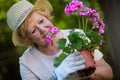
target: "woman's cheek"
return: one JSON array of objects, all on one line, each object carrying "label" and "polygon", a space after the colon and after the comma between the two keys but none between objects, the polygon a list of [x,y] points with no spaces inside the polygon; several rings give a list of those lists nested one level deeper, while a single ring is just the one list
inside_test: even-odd
[{"label": "woman's cheek", "polygon": [[36,36],[35,39],[35,41],[39,42],[43,39],[39,36]]}]

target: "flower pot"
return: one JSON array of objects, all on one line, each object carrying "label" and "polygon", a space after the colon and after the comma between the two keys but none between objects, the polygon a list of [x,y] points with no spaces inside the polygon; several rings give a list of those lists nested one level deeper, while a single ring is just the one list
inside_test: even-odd
[{"label": "flower pot", "polygon": [[86,50],[81,50],[80,52],[83,56],[85,58],[85,62],[86,68],[82,70],[78,71],[77,71],[79,76],[81,77],[88,76],[93,73],[94,73],[95,69],[96,69],[95,66],[94,57],[92,53],[90,52],[92,51]]}]

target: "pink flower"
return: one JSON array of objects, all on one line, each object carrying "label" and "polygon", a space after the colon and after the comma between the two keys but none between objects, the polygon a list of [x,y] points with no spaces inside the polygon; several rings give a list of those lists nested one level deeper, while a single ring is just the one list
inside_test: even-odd
[{"label": "pink flower", "polygon": [[52,39],[50,35],[46,35],[45,39],[48,44],[50,45],[51,43],[51,39]]},{"label": "pink flower", "polygon": [[91,13],[91,8],[86,7],[85,10],[79,12],[80,17],[81,16],[85,16],[89,15],[90,11]]},{"label": "pink flower", "polygon": [[104,33],[105,24],[103,23],[101,23],[100,28],[98,34],[100,35]]},{"label": "pink flower", "polygon": [[92,29],[100,28],[99,27],[99,25],[97,21],[93,23],[93,25]]},{"label": "pink flower", "polygon": [[73,0],[68,4],[66,4],[65,10],[64,10],[67,15],[74,14],[75,11],[81,11],[83,6],[83,3],[77,0]]},{"label": "pink flower", "polygon": [[88,16],[89,16],[90,20],[94,22],[94,21],[99,20],[100,16],[99,18],[99,15],[96,10],[92,9],[94,10],[91,9]]},{"label": "pink flower", "polygon": [[69,5],[67,4],[64,11],[67,15],[70,15],[71,11]]},{"label": "pink flower", "polygon": [[[79,25],[78,25],[80,29],[84,29],[82,30],[86,33],[90,31],[93,31],[94,33],[94,31],[98,33],[97,35],[102,36],[100,35],[104,33],[104,31],[105,25],[103,21],[100,17],[99,13],[94,9],[87,7],[84,6],[81,0],[73,0],[67,4],[64,11],[65,11],[65,14],[70,15],[70,14],[75,15],[76,15],[76,12],[79,17],[78,17],[79,21],[78,19],[79,23]],[[96,36],[91,35],[89,36],[94,38]],[[80,20],[79,18],[80,16],[81,18]],[[89,30],[92,29],[94,30]]]},{"label": "pink flower", "polygon": [[100,35],[104,33],[104,30],[101,28],[100,27],[98,34]]},{"label": "pink flower", "polygon": [[52,43],[51,40],[52,42],[52,37],[56,35],[59,31],[60,30],[56,27],[52,25],[49,27],[49,32],[48,33],[45,37],[46,42],[50,45]]},{"label": "pink flower", "polygon": [[51,25],[49,28],[49,30],[52,34],[53,35],[57,34],[59,30],[57,27]]},{"label": "pink flower", "polygon": [[75,12],[73,11],[77,10],[81,10],[83,6],[82,2],[81,2],[77,0],[74,0],[69,3],[69,4],[71,11]]}]

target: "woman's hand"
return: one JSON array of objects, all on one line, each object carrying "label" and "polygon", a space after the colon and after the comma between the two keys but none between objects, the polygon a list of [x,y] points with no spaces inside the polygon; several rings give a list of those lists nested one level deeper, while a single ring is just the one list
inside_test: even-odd
[{"label": "woman's hand", "polygon": [[53,74],[56,79],[57,80],[62,80],[63,79],[71,73],[75,72],[79,70],[83,70],[85,67],[85,60],[82,55],[78,52],[73,52],[75,53],[70,54],[68,57],[63,60],[64,61],[60,64],[61,65],[57,67],[59,68],[55,68],[57,69],[53,72]]}]

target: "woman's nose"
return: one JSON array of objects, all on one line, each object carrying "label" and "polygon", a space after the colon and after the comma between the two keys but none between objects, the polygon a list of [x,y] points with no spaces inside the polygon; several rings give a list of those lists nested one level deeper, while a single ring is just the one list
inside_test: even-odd
[{"label": "woman's nose", "polygon": [[49,29],[47,28],[49,27],[42,26],[38,26],[38,31],[39,29],[40,34],[44,35],[47,34]]}]

